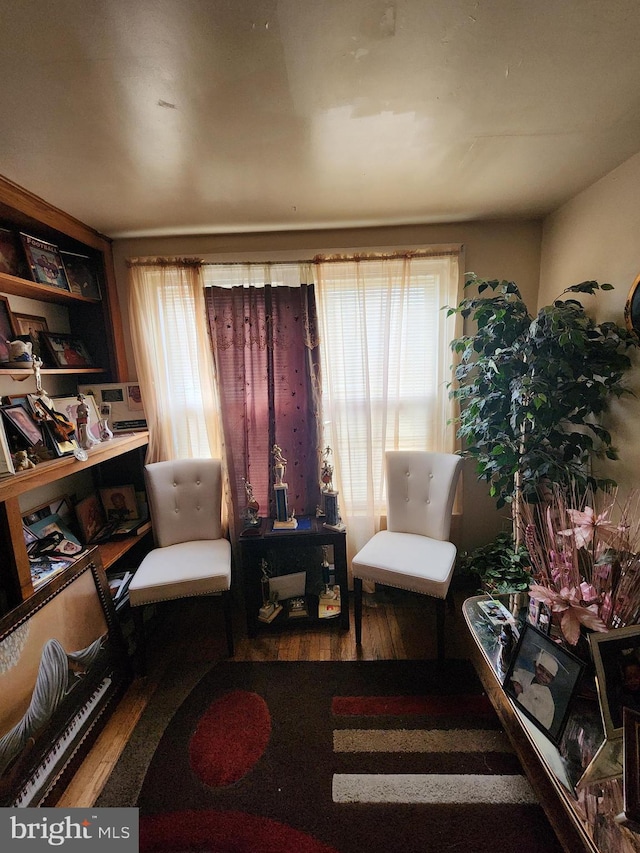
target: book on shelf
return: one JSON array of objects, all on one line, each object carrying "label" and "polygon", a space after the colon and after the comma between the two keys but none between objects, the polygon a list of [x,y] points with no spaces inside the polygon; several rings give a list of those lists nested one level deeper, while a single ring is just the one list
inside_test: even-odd
[{"label": "book on shelf", "polygon": [[282,605],[277,604],[271,612],[267,615],[259,614],[258,619],[260,621],[267,624],[273,622],[282,611],[283,609]]}]

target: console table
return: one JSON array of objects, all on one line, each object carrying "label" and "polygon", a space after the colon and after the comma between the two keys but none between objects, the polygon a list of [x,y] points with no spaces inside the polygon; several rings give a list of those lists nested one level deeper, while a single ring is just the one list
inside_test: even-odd
[{"label": "console table", "polygon": [[[260,561],[265,558],[270,568],[286,566],[289,561],[294,565],[296,551],[326,545],[332,547],[335,582],[340,587],[341,599],[341,614],[331,619],[317,619],[317,593],[309,588],[315,573],[318,589],[321,581],[321,560],[316,560],[314,565],[297,565],[287,571],[307,570],[307,584],[306,597],[310,605],[308,618],[296,620],[294,625],[314,624],[338,622],[342,629],[349,630],[348,582],[347,578],[346,533],[324,527],[322,518],[304,517],[299,520],[300,527],[296,529],[273,530],[273,519],[262,518],[260,529],[241,534],[239,540],[248,636],[255,637],[259,629],[279,628],[293,623],[282,615],[269,625],[260,621],[258,617],[262,601]],[[286,574],[285,570],[276,574]]]},{"label": "console table", "polygon": [[[463,614],[472,638],[471,655],[475,668],[551,824],[567,853],[638,853],[640,849],[640,836],[614,820],[623,810],[622,763],[622,741],[605,741],[597,697],[575,698],[566,728],[557,749],[544,735],[517,707],[502,689],[503,674],[499,664],[500,647],[497,636],[478,606],[478,601],[487,600],[490,596],[474,596],[463,603]],[[526,616],[518,606],[509,607],[510,596],[498,596],[522,624]]]}]

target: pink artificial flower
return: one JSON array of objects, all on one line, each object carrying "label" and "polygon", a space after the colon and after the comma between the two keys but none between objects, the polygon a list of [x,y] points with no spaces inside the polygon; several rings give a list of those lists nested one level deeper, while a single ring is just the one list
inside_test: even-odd
[{"label": "pink artificial flower", "polygon": [[[565,639],[572,645],[576,645],[579,639],[582,625],[591,630],[602,632],[608,632],[607,627],[598,614],[598,607],[597,603],[583,604],[582,589],[564,587],[558,592],[536,584],[530,584],[530,592],[532,597],[545,603],[554,612],[560,614],[560,628]],[[589,592],[589,585],[584,585]]]}]

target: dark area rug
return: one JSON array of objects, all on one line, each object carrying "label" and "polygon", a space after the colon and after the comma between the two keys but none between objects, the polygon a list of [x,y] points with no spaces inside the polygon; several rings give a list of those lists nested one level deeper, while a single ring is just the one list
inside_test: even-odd
[{"label": "dark area rug", "polygon": [[189,668],[169,673],[148,706],[96,806],[140,806],[140,850],[299,853],[378,853],[420,853],[506,851],[553,853],[562,850],[524,776],[469,661],[450,659],[442,669],[435,661],[302,662],[221,662],[204,674]]}]

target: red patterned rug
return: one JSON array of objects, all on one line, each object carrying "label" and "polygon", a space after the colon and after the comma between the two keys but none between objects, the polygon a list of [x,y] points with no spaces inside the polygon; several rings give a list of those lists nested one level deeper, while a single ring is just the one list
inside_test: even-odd
[{"label": "red patterned rug", "polygon": [[532,792],[468,661],[447,661],[444,671],[431,661],[220,663],[198,680],[194,673],[175,672],[152,700],[96,805],[140,807],[140,851],[215,851],[221,853],[425,853],[446,851],[560,853],[560,846]]}]

